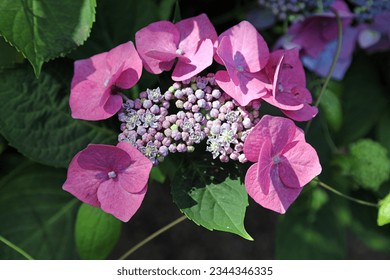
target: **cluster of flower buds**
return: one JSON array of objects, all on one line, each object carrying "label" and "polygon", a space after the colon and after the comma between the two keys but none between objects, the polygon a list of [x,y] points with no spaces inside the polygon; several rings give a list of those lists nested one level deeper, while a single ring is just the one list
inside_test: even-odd
[{"label": "cluster of flower buds", "polygon": [[155,164],[162,161],[169,153],[182,152],[193,152],[196,145],[205,140],[207,145],[206,150],[211,153],[214,159],[218,157],[223,163],[232,160],[237,160],[243,163],[246,159],[243,150],[245,138],[252,128],[259,120],[259,113],[260,101],[254,101],[246,106],[241,106],[233,99],[219,88],[215,81],[213,73],[205,77],[199,76],[180,82],[176,82],[162,95],[160,88],[141,92],[135,100],[127,99],[123,104],[118,116],[121,126],[121,132],[118,137],[119,142],[127,142],[133,145]]}]

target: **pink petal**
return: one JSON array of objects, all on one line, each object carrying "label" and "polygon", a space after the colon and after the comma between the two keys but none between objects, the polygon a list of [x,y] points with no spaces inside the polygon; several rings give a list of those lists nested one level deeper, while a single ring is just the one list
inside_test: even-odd
[{"label": "pink petal", "polygon": [[[220,44],[217,50],[217,54],[223,61],[226,66],[242,67],[244,71],[253,73],[261,70],[267,64],[269,56],[269,50],[267,45],[262,36],[257,31],[253,25],[246,21],[243,21],[229,29],[221,34],[219,37]],[[223,46],[225,44],[231,44],[231,51]]]},{"label": "pink petal", "polygon": [[240,74],[237,76],[239,80],[239,84],[235,84],[229,75],[227,71],[220,70],[216,73],[215,78],[218,85],[229,95],[234,99],[242,106],[248,105],[251,101],[256,100],[263,97],[267,93],[267,89],[268,85],[265,81],[266,79],[261,72],[253,73]]},{"label": "pink petal", "polygon": [[[218,36],[214,27],[208,18],[206,14],[200,14],[200,15],[182,20],[176,23],[176,26],[179,31],[180,35],[180,39],[179,48],[183,51],[185,55],[194,56],[197,51],[198,53],[199,43],[204,40],[207,39],[211,40],[212,46],[218,40]],[[211,60],[212,62],[212,55]]]},{"label": "pink petal", "polygon": [[131,41],[126,43],[119,45],[113,49],[108,52],[106,59],[111,68],[111,73],[114,74],[119,72],[119,76],[112,82],[117,86],[124,89],[128,89],[135,85],[138,81],[142,73],[142,61],[139,56],[132,42]]},{"label": "pink petal", "polygon": [[284,186],[280,179],[278,175],[278,170],[276,166],[274,166],[270,169],[269,178],[271,178],[269,188],[268,194],[263,193],[259,183],[259,178],[257,178],[258,170],[258,163],[254,163],[248,170],[245,177],[245,183],[246,189],[249,195],[259,204],[266,208],[282,214],[286,212],[289,207],[292,203],[297,197],[301,191],[301,188],[289,188]]},{"label": "pink petal", "polygon": [[102,173],[95,170],[86,170],[80,167],[78,160],[83,151],[81,151],[77,154],[76,154],[69,165],[67,173],[67,178],[62,188],[66,191],[70,193],[80,200],[86,203],[96,207],[100,206],[97,196],[97,191],[102,181],[102,179],[95,175]]},{"label": "pink petal", "polygon": [[122,171],[118,176],[121,182],[122,187],[129,193],[136,193],[141,192],[148,181],[150,172],[152,167],[151,161],[147,158],[137,149],[130,144],[125,142],[119,142],[116,147],[118,147],[129,155],[131,160],[131,164],[127,166],[127,168],[122,170]]},{"label": "pink petal", "polygon": [[[213,43],[208,39],[207,39],[200,43],[198,50],[191,56],[186,56],[186,54],[179,58],[172,75],[172,79],[175,81],[181,81],[189,79],[202,71],[212,64],[214,51]],[[187,61],[190,60],[190,62]]]},{"label": "pink petal", "polygon": [[128,168],[133,162],[133,160],[127,151],[114,146],[101,144],[90,144],[87,148],[82,151],[80,156],[77,161],[80,167],[87,170],[92,170],[108,172],[113,171],[119,172],[124,170]]},{"label": "pink petal", "polygon": [[283,159],[279,165],[279,169],[280,177],[283,183],[287,186],[291,188],[298,188],[302,187],[311,181],[315,177],[320,174],[322,169],[319,160],[318,156],[316,152],[312,146],[305,142],[300,141],[298,142],[293,142],[286,146],[283,152]]},{"label": "pink petal", "polygon": [[128,154],[124,151],[113,146],[100,144],[90,144],[88,147],[78,153],[72,160],[68,168],[68,172],[67,179],[63,186],[63,189],[71,193],[83,202],[96,206],[100,205],[97,199],[96,192],[102,182],[109,180],[107,172],[126,169],[131,164],[131,160]]},{"label": "pink petal", "polygon": [[86,59],[78,60],[74,62],[74,73],[71,84],[72,89],[78,84],[83,81],[88,80],[99,82],[103,85],[105,81],[111,77],[111,74],[108,67],[106,57],[108,52],[98,54]]},{"label": "pink petal", "polygon": [[266,141],[262,143],[262,145],[258,160],[258,170],[257,179],[259,184],[261,188],[261,192],[265,195],[269,193],[271,181],[270,174],[273,163],[272,155],[271,153],[272,149],[271,145],[269,141]]},{"label": "pink petal", "polygon": [[113,215],[117,218],[124,222],[129,221],[133,215],[134,215],[141,205],[144,198],[147,190],[146,186],[143,187],[141,192],[135,194],[127,192],[122,186],[122,182],[112,180],[108,180],[101,184],[98,190],[97,195],[101,205],[102,210]]},{"label": "pink petal", "polygon": [[272,149],[272,156],[279,154],[287,144],[291,142],[295,137],[297,128],[294,123],[290,120],[282,117],[276,117],[268,115],[264,115],[259,122],[251,131],[248,135],[245,140],[244,147],[244,153],[247,159],[250,161],[256,162],[260,155],[260,150],[262,146],[265,142],[270,142]]},{"label": "pink petal", "polygon": [[302,108],[302,109],[294,111],[282,110],[283,113],[288,117],[296,121],[302,122],[304,121],[308,121],[315,117],[318,113],[318,108],[314,106],[310,106],[309,104],[304,104]]},{"label": "pink petal", "polygon": [[136,47],[141,58],[144,64],[145,69],[149,72],[155,74],[159,74],[164,71],[169,70],[173,67],[174,60],[163,60],[157,59],[152,56],[146,55],[151,52],[168,53],[175,54],[179,43],[180,37],[179,31],[176,26],[172,23],[168,21],[158,21],[147,26],[143,28],[137,32],[135,37]]},{"label": "pink petal", "polygon": [[91,120],[99,120],[106,119],[114,115],[120,108],[122,102],[117,102],[122,99],[120,96],[116,97],[109,103],[107,108],[104,108],[105,104],[107,103],[111,96],[111,88],[100,85],[94,81],[86,80],[75,85],[71,90],[70,98],[69,102],[71,110],[72,117],[76,119]]}]

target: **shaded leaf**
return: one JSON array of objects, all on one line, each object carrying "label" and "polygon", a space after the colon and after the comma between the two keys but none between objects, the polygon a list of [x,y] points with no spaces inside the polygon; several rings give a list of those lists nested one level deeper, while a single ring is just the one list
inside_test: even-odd
[{"label": "shaded leaf", "polygon": [[66,1],[47,0],[43,1],[32,0],[28,1],[21,1],[5,0],[0,2],[0,34],[17,49],[30,61],[34,69],[36,76],[39,76],[41,69],[43,63],[49,60],[65,54],[76,47],[82,45],[84,41],[88,38],[95,16],[96,0]]},{"label": "shaded leaf", "polygon": [[246,231],[243,224],[245,215],[246,208],[248,205],[248,197],[244,185],[240,182],[239,178],[230,178],[226,176],[222,180],[211,177],[218,172],[218,168],[206,163],[202,165],[195,163],[183,165],[177,172],[172,182],[172,191],[173,199],[179,208],[186,216],[197,224],[202,226],[210,230],[217,230],[234,233],[248,240],[253,240]]},{"label": "shaded leaf", "polygon": [[[76,205],[77,206],[78,201],[62,190],[61,186],[65,179],[66,170],[44,167],[39,165],[24,162],[1,179],[0,184],[0,234],[13,243],[21,248],[36,259],[73,259],[77,257],[73,237]],[[0,246],[0,259],[24,259],[21,255],[7,247]]]},{"label": "shaded leaf", "polygon": [[330,128],[334,131],[338,131],[341,127],[343,118],[341,104],[340,100],[341,84],[335,82],[331,82],[326,90],[322,96],[320,104],[320,107],[325,116]]},{"label": "shaded leaf", "polygon": [[14,48],[7,43],[4,39],[4,38],[0,36],[0,69],[11,68],[17,63],[21,63],[24,59],[22,55]]},{"label": "shaded leaf", "polygon": [[344,89],[341,102],[344,116],[343,124],[338,137],[342,144],[346,144],[366,135],[371,130],[378,120],[386,106],[387,101],[384,94],[384,90],[379,77],[378,72],[374,65],[367,56],[360,55],[356,57],[345,77],[344,82]]},{"label": "shaded leaf", "polygon": [[86,147],[90,143],[115,143],[117,137],[113,131],[100,126],[96,123],[71,119],[68,102],[67,87],[55,73],[43,72],[39,80],[35,78],[32,72],[24,69],[14,69],[5,71],[0,77],[0,131],[10,144],[19,150],[24,155],[36,161],[49,165],[59,167],[66,167],[75,154]]},{"label": "shaded leaf", "polygon": [[120,237],[122,223],[111,215],[104,212],[100,209],[86,204],[82,204],[79,209],[77,216],[75,228],[75,237],[77,249],[82,259],[104,259],[108,256]]}]

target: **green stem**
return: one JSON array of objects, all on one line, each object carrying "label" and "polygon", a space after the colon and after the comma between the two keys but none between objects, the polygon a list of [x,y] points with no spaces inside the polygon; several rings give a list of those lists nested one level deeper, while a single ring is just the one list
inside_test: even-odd
[{"label": "green stem", "polygon": [[339,191],[324,183],[317,179],[318,184],[322,187],[342,197],[359,204],[363,205],[377,208],[378,206],[378,204],[357,199],[342,193]]},{"label": "green stem", "polygon": [[136,251],[143,246],[161,234],[178,224],[183,221],[187,219],[188,218],[184,215],[170,223],[162,228],[158,230],[137,244],[131,248],[124,254],[119,258],[119,260],[123,260],[127,258]]},{"label": "green stem", "polygon": [[0,241],[2,242],[6,245],[14,250],[23,256],[27,259],[30,260],[35,260],[31,256],[22,249],[0,235]]},{"label": "green stem", "polygon": [[[342,43],[342,35],[343,37],[342,30],[342,23],[339,15],[337,11],[333,9],[332,8],[332,12],[335,14],[337,22],[338,30],[337,45],[336,52],[334,57],[330,68],[323,85],[317,98],[314,104],[314,106],[318,107],[321,99],[325,91],[332,76],[333,72],[335,68],[340,55]],[[311,124],[312,120],[310,120],[307,124],[305,129],[305,133],[307,133]]]}]

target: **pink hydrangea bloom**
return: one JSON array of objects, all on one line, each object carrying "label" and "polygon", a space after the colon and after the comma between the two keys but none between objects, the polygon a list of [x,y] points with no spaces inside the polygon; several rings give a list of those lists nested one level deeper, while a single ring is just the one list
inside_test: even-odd
[{"label": "pink hydrangea bloom", "polygon": [[88,120],[100,120],[109,118],[119,111],[123,102],[121,96],[117,94],[115,87],[129,89],[137,83],[142,73],[142,62],[132,42],[127,42],[116,47],[107,52],[95,55],[90,58],[76,61],[74,67],[74,74],[71,85],[70,102],[70,106],[73,118]]},{"label": "pink hydrangea bloom", "polygon": [[270,81],[272,81],[272,88],[267,95],[263,96],[262,99],[271,104],[281,109],[284,114],[293,119],[299,121],[306,121],[311,119],[318,113],[318,109],[310,104],[312,100],[311,94],[306,87],[306,82],[305,73],[301,61],[300,61],[298,49],[293,49],[289,50],[277,50],[271,53],[269,61],[265,69],[265,71]]},{"label": "pink hydrangea bloom", "polygon": [[267,45],[263,38],[257,31],[253,25],[246,21],[243,21],[224,32],[219,37],[219,45],[217,49],[215,59],[226,67],[226,71],[224,70],[218,71],[215,76],[215,80],[222,89],[242,106],[246,106],[250,101],[261,98],[266,93],[266,88],[270,86],[266,76],[261,71],[267,64],[269,57],[269,50]]},{"label": "pink hydrangea bloom", "polygon": [[248,170],[245,179],[245,184],[248,194],[258,203],[264,207],[280,213],[285,213],[288,208],[297,197],[305,184],[321,173],[321,166],[316,151],[305,141],[303,132],[291,120],[284,118],[265,115],[249,134],[245,141],[244,148],[245,157],[250,161],[255,162]]},{"label": "pink hydrangea bloom", "polygon": [[104,211],[113,215],[117,218],[125,222],[129,221],[140,206],[147,190],[147,182],[152,165],[151,161],[129,143],[121,142],[114,146],[99,144],[91,144],[85,149],[79,152],[72,160],[68,168],[67,179],[62,188],[69,192],[82,201],[95,207],[99,207]]},{"label": "pink hydrangea bloom", "polygon": [[159,21],[151,24],[143,28],[136,33],[136,47],[144,63],[144,66],[147,71],[154,74],[160,74],[161,72],[170,70],[173,66],[177,57],[177,62],[172,75],[172,79],[176,81],[182,81],[188,79],[197,74],[212,64],[214,52],[214,46],[218,37],[214,27],[205,13],[200,15],[182,20],[174,24],[168,21]]}]

